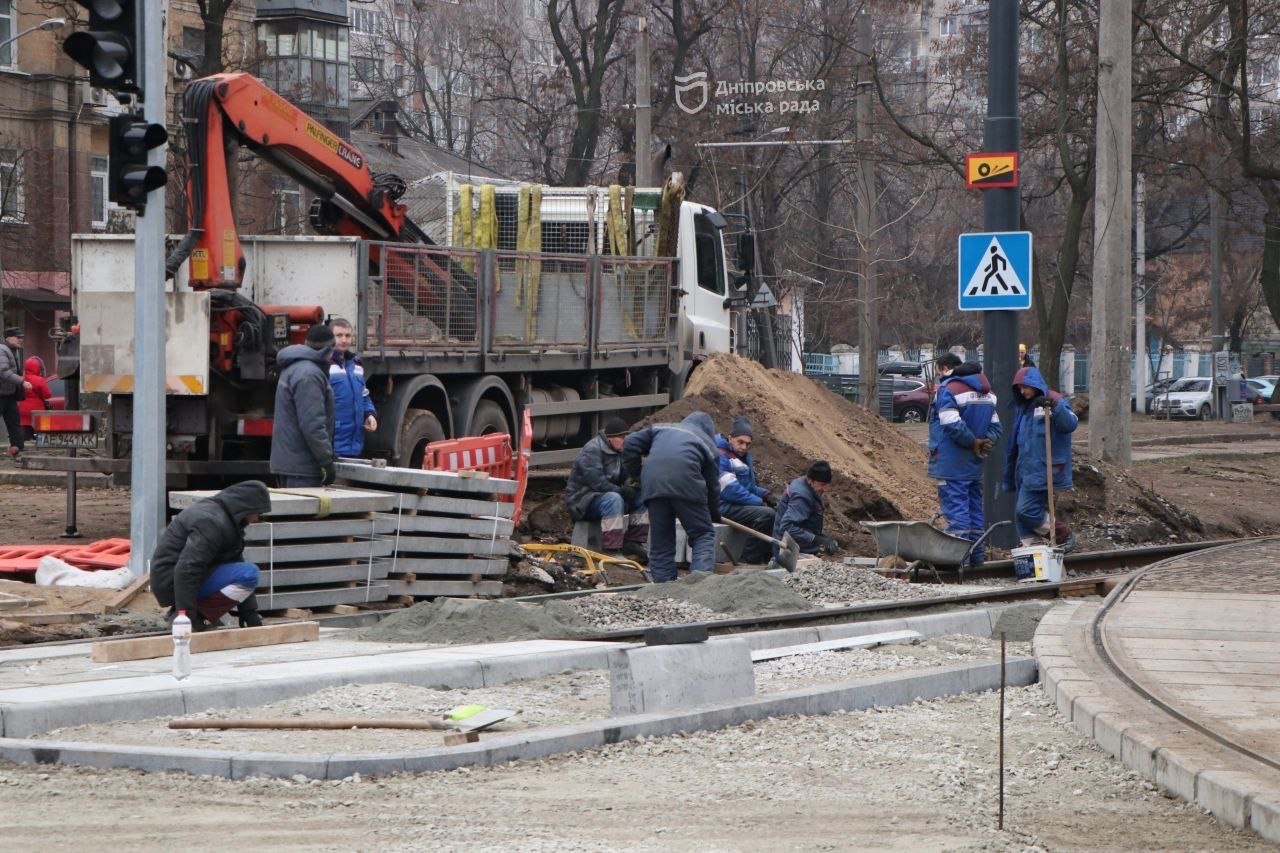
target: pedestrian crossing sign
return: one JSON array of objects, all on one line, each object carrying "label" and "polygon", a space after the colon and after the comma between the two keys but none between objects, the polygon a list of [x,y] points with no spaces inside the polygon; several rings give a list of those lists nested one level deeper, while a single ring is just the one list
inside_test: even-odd
[{"label": "pedestrian crossing sign", "polygon": [[991,310],[1025,310],[1031,308],[1032,256],[1032,232],[1015,232],[973,233],[960,235],[958,257],[959,309],[968,311]]}]

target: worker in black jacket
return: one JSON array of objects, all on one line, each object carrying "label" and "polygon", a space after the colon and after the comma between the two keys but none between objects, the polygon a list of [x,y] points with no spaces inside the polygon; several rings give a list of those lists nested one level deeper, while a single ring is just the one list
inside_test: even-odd
[{"label": "worker in black jacket", "polygon": [[[655,424],[628,436],[623,446],[622,467],[629,481],[640,480],[642,498],[649,512],[651,528],[650,569],[655,583],[676,580],[675,551],[675,523],[678,518],[688,537],[692,553],[690,571],[710,572],[714,569],[715,546],[714,522],[719,522],[719,469],[714,426],[709,414],[696,410],[677,424]],[[642,469],[641,459],[647,457]]]},{"label": "worker in black jacket", "polygon": [[639,488],[627,483],[621,464],[621,451],[629,431],[627,422],[616,416],[609,418],[601,432],[583,447],[575,460],[566,485],[565,500],[574,521],[599,521],[601,526],[601,548],[609,556],[622,556],[644,563],[648,562],[647,546],[649,529],[649,516],[640,496]]},{"label": "worker in black jacket", "polygon": [[271,502],[268,487],[260,481],[246,481],[229,486],[213,496],[201,500],[179,513],[161,535],[151,558],[151,589],[158,603],[169,608],[170,621],[180,610],[186,612],[196,631],[218,626],[220,618],[238,606],[240,627],[255,627],[262,624],[254,595],[260,571],[256,565],[243,560],[245,528],[270,510]]}]

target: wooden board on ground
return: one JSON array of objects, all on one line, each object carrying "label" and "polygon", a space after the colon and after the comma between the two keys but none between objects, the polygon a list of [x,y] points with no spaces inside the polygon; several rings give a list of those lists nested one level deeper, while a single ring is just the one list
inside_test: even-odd
[{"label": "wooden board on ground", "polygon": [[466,557],[448,558],[430,558],[399,556],[395,559],[392,571],[396,573],[410,573],[422,575],[483,576],[500,576],[505,574],[510,563],[505,556],[498,558],[470,558]]},{"label": "wooden board on ground", "polygon": [[388,588],[386,583],[380,581],[369,586],[337,587],[314,589],[290,589],[284,592],[277,590],[273,592],[258,591],[257,598],[260,610],[273,612],[293,608],[316,608],[339,604],[356,604],[385,601],[388,596]]},{"label": "wooden board on ground", "polygon": [[273,547],[261,545],[245,547],[244,559],[258,564],[262,567],[278,566],[282,563],[294,563],[305,562],[318,563],[349,559],[363,560],[373,558],[390,556],[394,549],[394,542],[390,537],[358,540],[353,542],[317,542],[306,544],[278,545]]},{"label": "wooden board on ground", "polygon": [[386,577],[393,567],[389,558],[378,558],[371,562],[361,561],[344,565],[332,565],[265,568],[261,571],[259,581],[259,590],[264,590],[274,587],[314,586],[352,581],[365,581],[380,580]]},{"label": "wooden board on ground", "polygon": [[516,481],[490,477],[486,478],[465,477],[453,472],[391,467],[379,468],[352,463],[340,463],[336,465],[339,478],[353,484],[382,488],[468,494],[473,495],[502,495],[515,494],[518,485]]},{"label": "wooden board on ground", "polygon": [[146,589],[150,582],[150,574],[144,574],[132,582],[104,607],[104,614],[115,614],[122,610],[139,594]]},{"label": "wooden board on ground", "polygon": [[[332,487],[301,488],[284,491],[272,489],[270,494],[272,510],[267,517],[271,518],[316,516],[320,511],[323,499],[329,503],[328,516],[355,513],[388,511],[396,507],[396,495],[363,489],[350,490]],[[173,509],[183,510],[204,498],[216,495],[217,491],[203,490],[173,491],[169,493],[169,506]]]},{"label": "wooden board on ground", "polygon": [[[302,622],[240,629],[225,629],[193,634],[191,640],[191,652],[205,652],[319,640],[319,622]],[[96,641],[91,645],[91,661],[105,663],[165,657],[173,653],[173,640],[168,636]]]},{"label": "wooden board on ground", "polygon": [[394,532],[396,516],[378,513],[366,518],[333,518],[252,524],[245,529],[245,542],[251,544],[300,540],[330,540],[346,537],[356,537],[369,538],[376,535]]},{"label": "wooden board on ground", "polygon": [[72,624],[90,621],[95,618],[95,613],[82,612],[31,613],[7,611],[0,616],[0,620],[16,622],[31,626],[42,625]]},{"label": "wooden board on ground", "polygon": [[503,585],[501,581],[481,581],[477,582],[450,580],[419,580],[405,581],[387,580],[389,595],[411,595],[417,597],[452,596],[466,596],[475,595],[483,597],[501,597]]},{"label": "wooden board on ground", "polygon": [[45,599],[18,597],[11,598],[0,598],[0,610],[19,609],[43,605],[47,603]]},{"label": "wooden board on ground", "polygon": [[464,536],[481,536],[493,538],[505,538],[510,536],[514,526],[512,520],[495,517],[487,518],[467,518],[431,515],[401,515],[387,514],[380,517],[390,522],[393,530],[398,527],[401,534],[410,533],[421,533]]},{"label": "wooden board on ground", "polygon": [[394,539],[394,545],[397,557],[404,555],[448,555],[505,556],[510,552],[511,544],[507,539],[488,540],[484,539],[427,537],[403,533]]}]

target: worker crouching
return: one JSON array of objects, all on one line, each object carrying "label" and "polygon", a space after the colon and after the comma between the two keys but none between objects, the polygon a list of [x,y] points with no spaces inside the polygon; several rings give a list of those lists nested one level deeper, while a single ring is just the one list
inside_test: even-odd
[{"label": "worker crouching", "polygon": [[609,556],[624,556],[646,564],[649,558],[645,547],[649,537],[649,515],[640,497],[639,489],[625,481],[621,452],[629,431],[628,425],[621,418],[612,417],[607,422],[604,429],[582,448],[575,460],[567,482],[565,500],[574,521],[599,521],[601,526],[601,548]]},{"label": "worker crouching", "polygon": [[[734,419],[728,437],[718,436],[716,442],[719,455],[720,513],[722,517],[738,522],[766,535],[771,535],[775,525],[775,508],[779,502],[767,489],[757,484],[755,465],[750,449],[753,443],[753,429],[747,418],[740,416]],[[742,549],[742,562],[749,564],[764,564],[770,559],[770,545],[763,540],[750,537]]]},{"label": "worker crouching", "polygon": [[[833,479],[832,469],[827,461],[817,461],[810,466],[806,474],[793,480],[784,493],[777,508],[773,538],[780,540],[789,533],[803,554],[836,554],[841,547],[833,537],[824,535],[825,502],[824,497]],[[775,544],[774,557],[779,553]]]}]

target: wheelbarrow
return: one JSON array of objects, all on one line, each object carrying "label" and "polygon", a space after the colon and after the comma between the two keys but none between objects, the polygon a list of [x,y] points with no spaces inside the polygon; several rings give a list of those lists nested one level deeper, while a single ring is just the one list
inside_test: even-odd
[{"label": "wheelbarrow", "polygon": [[999,522],[986,529],[976,540],[963,539],[936,528],[931,521],[886,521],[882,522],[860,522],[871,533],[876,542],[880,556],[895,554],[908,562],[913,579],[918,579],[920,568],[929,568],[940,583],[939,569],[957,570],[959,582],[963,583],[965,567],[969,564],[972,553],[998,529],[1013,524],[1009,521]]}]

